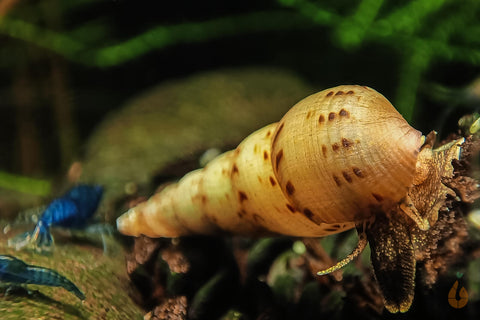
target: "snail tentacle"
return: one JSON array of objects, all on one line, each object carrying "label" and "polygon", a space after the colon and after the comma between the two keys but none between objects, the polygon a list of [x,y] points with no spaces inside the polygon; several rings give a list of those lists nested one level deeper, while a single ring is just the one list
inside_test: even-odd
[{"label": "snail tentacle", "polygon": [[404,213],[415,222],[419,229],[425,231],[429,229],[430,228],[430,224],[428,220],[428,217],[423,217],[416,208],[410,197],[407,195],[402,201],[399,206],[401,211]]},{"label": "snail tentacle", "polygon": [[357,245],[353,251],[346,257],[337,263],[335,265],[323,270],[318,271],[316,275],[326,275],[338,270],[342,268],[352,261],[355,258],[361,254],[365,248],[368,242],[367,239],[366,234],[367,233],[363,232],[359,234],[359,241]]}]

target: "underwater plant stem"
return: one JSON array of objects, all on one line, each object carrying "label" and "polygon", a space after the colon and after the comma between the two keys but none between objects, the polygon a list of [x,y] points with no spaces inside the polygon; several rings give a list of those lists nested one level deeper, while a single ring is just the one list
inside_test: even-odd
[{"label": "underwater plant stem", "polygon": [[270,12],[257,12],[240,15],[218,18],[200,22],[190,22],[167,26],[158,26],[123,42],[102,48],[91,49],[85,44],[76,40],[67,33],[60,33],[39,27],[24,21],[7,17],[0,19],[0,32],[14,38],[24,40],[62,55],[72,61],[90,66],[107,67],[118,65],[154,50],[182,43],[195,43],[235,35],[272,31],[302,29],[311,28],[314,24],[309,20],[300,15],[294,13],[281,11],[272,11]]},{"label": "underwater plant stem", "polygon": [[403,64],[400,69],[399,78],[395,100],[395,104],[398,110],[404,117],[407,121],[411,122],[414,114],[417,91],[420,84],[421,77],[428,66],[430,59],[430,50],[426,47],[419,44],[417,46],[412,48],[412,52],[404,57]]},{"label": "underwater plant stem", "polygon": [[377,21],[374,26],[377,29],[381,29],[391,35],[391,34],[401,32],[409,34],[415,33],[421,26],[424,19],[440,10],[447,0],[418,0],[416,1],[412,1],[391,12],[388,16]]},{"label": "underwater plant stem", "polygon": [[[11,37],[29,42],[57,53],[72,61],[89,66],[108,67],[119,65],[156,49],[160,49],[183,43],[191,43],[202,42],[229,36],[270,31],[309,29],[315,26],[340,26],[345,19],[338,15],[311,2],[303,0],[278,0],[281,5],[293,8],[298,12],[272,11],[256,12],[240,15],[218,18],[205,21],[185,23],[174,25],[153,27],[143,33],[119,43],[101,48],[90,48],[88,44],[76,40],[75,31],[63,33],[52,31],[21,20],[8,17],[0,18],[0,34],[5,34]],[[361,35],[354,38],[360,40],[388,41],[394,34],[398,35],[394,45],[405,44],[415,41],[425,46],[432,46],[436,56],[446,59],[464,61],[476,65],[480,65],[480,50],[471,47],[455,45],[434,39],[415,36],[411,27],[418,24],[424,17],[436,11],[443,2],[439,0],[430,5],[425,5],[425,1],[416,2],[396,10],[386,18],[374,21],[382,2],[373,0],[358,8],[356,15],[368,10],[369,16],[358,18],[364,28]],[[341,34],[349,34],[358,27],[356,23],[343,25]],[[412,11],[417,22],[415,24],[401,23],[407,18],[412,19]],[[422,10],[416,11],[421,4]]]},{"label": "underwater plant stem", "polygon": [[360,45],[364,40],[367,31],[371,26],[377,15],[379,10],[383,4],[383,0],[366,0],[361,2],[351,19],[345,19],[337,26],[336,35],[339,42],[344,48],[356,47]]}]

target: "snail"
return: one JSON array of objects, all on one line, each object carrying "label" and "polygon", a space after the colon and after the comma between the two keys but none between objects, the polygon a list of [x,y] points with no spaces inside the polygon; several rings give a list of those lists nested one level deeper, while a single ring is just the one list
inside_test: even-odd
[{"label": "snail", "polygon": [[410,234],[412,228],[426,230],[434,224],[447,196],[456,194],[441,181],[453,175],[452,159],[459,159],[462,139],[438,149],[432,149],[435,133],[424,136],[410,125],[383,95],[368,87],[353,85],[344,85],[328,89],[306,97],[290,109],[278,123],[271,124],[253,133],[240,143],[236,149],[219,155],[203,168],[190,172],[176,183],[169,185],[146,201],[129,210],[117,220],[117,229],[126,236],[177,237],[192,234],[209,234],[221,232],[249,235],[276,234],[303,237],[321,237],[355,228],[359,234],[359,243],[352,253],[334,266],[318,273],[326,274],[341,268],[361,252],[368,242],[372,249],[371,258],[375,273],[384,297],[386,309],[392,312],[407,312],[413,300],[415,269],[415,241]]}]

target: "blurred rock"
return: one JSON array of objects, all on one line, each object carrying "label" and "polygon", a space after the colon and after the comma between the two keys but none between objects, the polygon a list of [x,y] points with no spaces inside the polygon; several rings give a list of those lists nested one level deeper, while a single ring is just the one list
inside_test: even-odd
[{"label": "blurred rock", "polygon": [[[204,151],[213,147],[222,149],[234,147],[249,134],[267,124],[278,121],[289,108],[302,98],[313,93],[313,89],[296,75],[279,69],[254,68],[244,68],[209,72],[164,83],[135,98],[105,119],[88,141],[80,181],[105,185],[104,205],[105,220],[112,221],[123,211],[122,202],[116,202],[125,195],[133,183],[139,186],[148,186],[154,177],[159,178],[153,184],[176,178],[199,166],[199,158]],[[150,193],[155,185],[150,185],[144,193]]]}]

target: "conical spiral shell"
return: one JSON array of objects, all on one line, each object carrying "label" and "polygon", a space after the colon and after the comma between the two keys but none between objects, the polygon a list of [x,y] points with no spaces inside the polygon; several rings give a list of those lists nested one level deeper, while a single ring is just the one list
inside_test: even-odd
[{"label": "conical spiral shell", "polygon": [[385,211],[405,197],[415,175],[415,165],[422,142],[422,134],[410,126],[385,97],[371,88],[359,86],[338,86],[307,97],[294,106],[281,120],[276,130],[272,144],[272,165],[283,192],[296,208],[321,223],[327,223],[360,221],[368,217],[376,209]]},{"label": "conical spiral shell", "polygon": [[412,183],[418,151],[422,143],[421,133],[411,127],[384,97],[372,89],[358,86],[341,86],[320,92],[301,101],[290,110],[280,122],[265,127],[248,136],[234,151],[226,152],[210,162],[205,168],[193,171],[180,180],[118,218],[117,225],[120,232],[136,236],[142,234],[154,237],[172,237],[196,233],[209,234],[221,230],[233,233],[258,235],[268,233],[310,237],[323,236],[353,228],[356,224],[369,217],[376,210],[386,210],[395,205],[405,196]]}]

